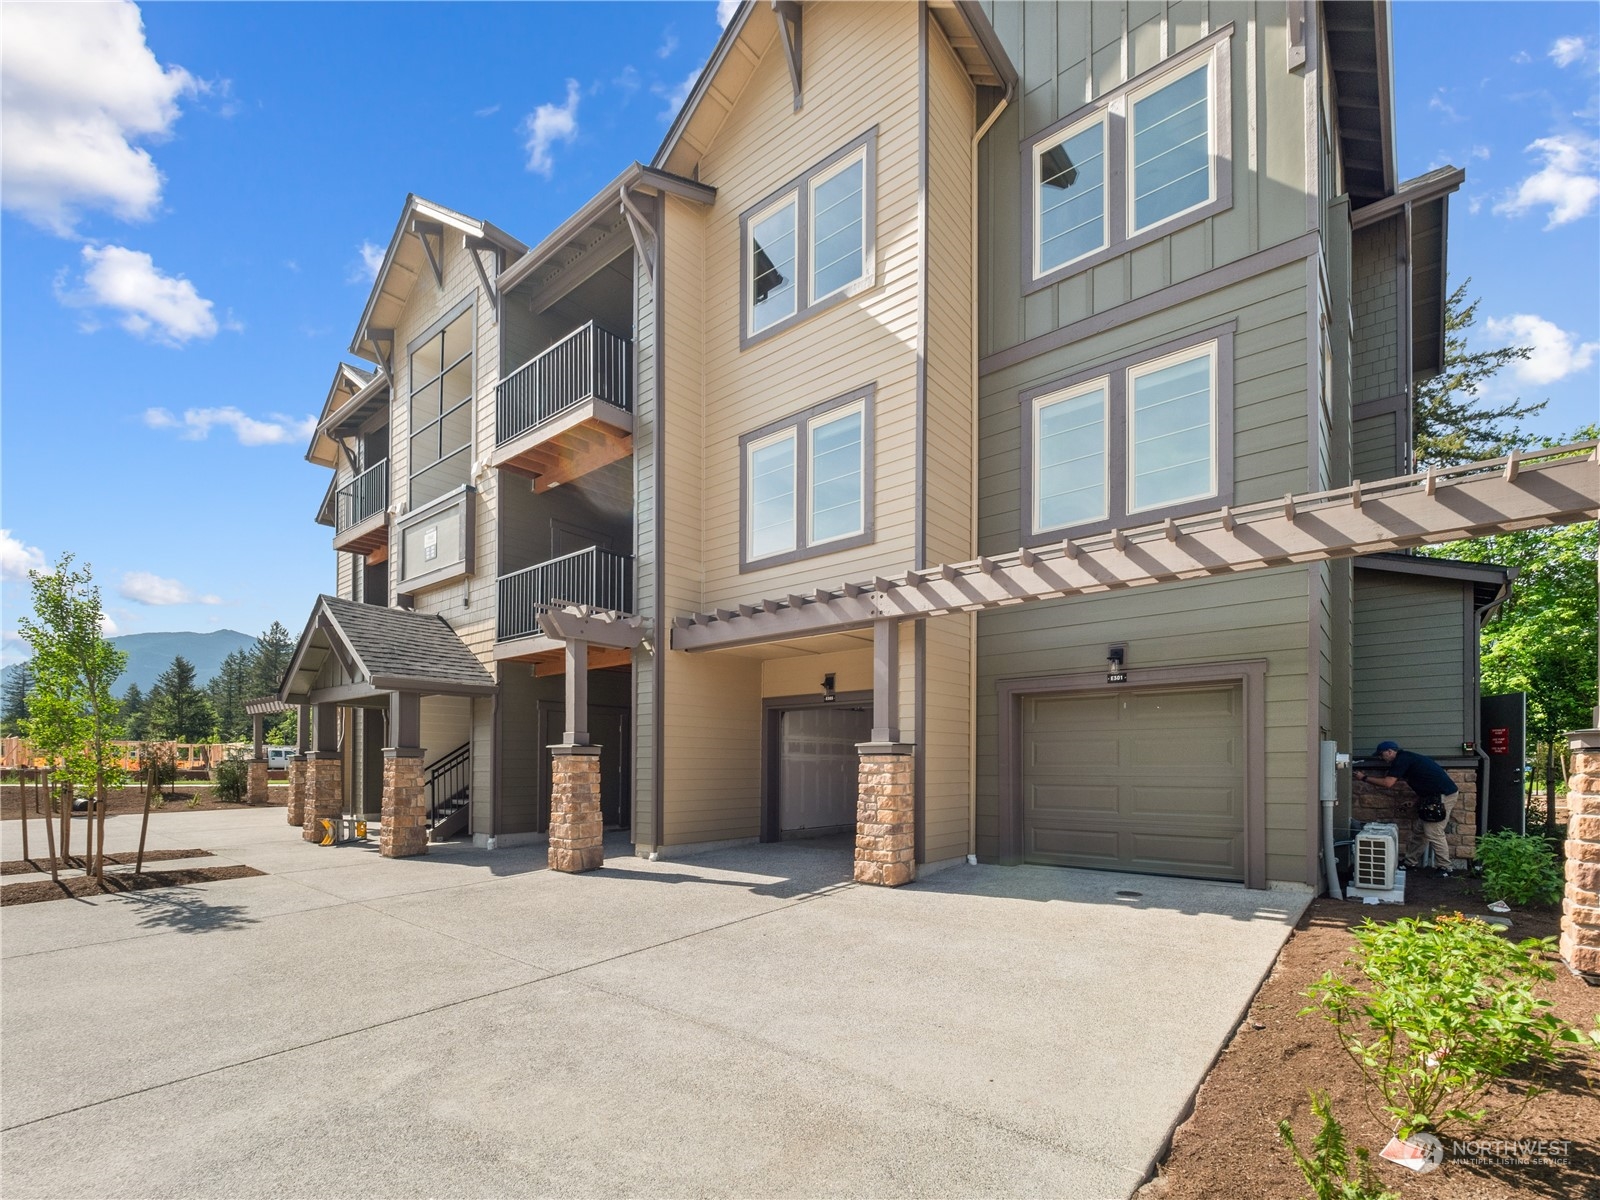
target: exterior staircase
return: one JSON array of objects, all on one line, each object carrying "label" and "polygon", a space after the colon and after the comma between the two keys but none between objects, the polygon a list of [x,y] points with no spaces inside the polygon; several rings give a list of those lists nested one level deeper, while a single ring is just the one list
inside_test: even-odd
[{"label": "exterior staircase", "polygon": [[470,743],[465,743],[438,759],[428,770],[425,784],[428,803],[428,835],[431,842],[443,841],[465,832],[468,824],[472,772]]}]

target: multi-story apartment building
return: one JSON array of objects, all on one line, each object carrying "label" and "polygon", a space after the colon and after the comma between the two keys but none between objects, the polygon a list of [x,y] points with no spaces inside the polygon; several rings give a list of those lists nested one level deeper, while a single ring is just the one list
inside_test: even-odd
[{"label": "multi-story apartment building", "polygon": [[1571,459],[1411,478],[1411,390],[1442,363],[1446,209],[1460,171],[1397,180],[1385,4],[945,3],[742,5],[650,166],[634,165],[532,249],[487,223],[409,197],[350,350],[365,366],[339,366],[309,457],[335,470],[319,519],[334,527],[339,594],[318,600],[281,693],[306,711],[291,823],[351,814],[380,818],[386,854],[409,854],[458,831],[503,845],[549,836],[552,865],[575,870],[599,863],[601,827],[626,827],[639,853],[679,853],[725,842],[855,833],[857,879],[892,884],[969,856],[1302,885],[1319,882],[1321,746],[1397,737],[1477,779],[1475,628],[1509,583],[1505,572],[1393,553],[1430,540],[1579,517],[1596,505],[1592,468]]}]

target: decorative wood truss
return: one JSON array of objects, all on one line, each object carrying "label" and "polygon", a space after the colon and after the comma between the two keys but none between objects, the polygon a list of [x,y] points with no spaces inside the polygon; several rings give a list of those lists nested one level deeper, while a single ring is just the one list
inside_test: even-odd
[{"label": "decorative wood truss", "polygon": [[1490,534],[1594,519],[1600,507],[1600,474],[1594,441],[1384,480],[1206,514],[949,565],[943,565],[740,606],[673,618],[672,650],[699,651],[813,635],[885,621],[931,616],[1389,551]]}]

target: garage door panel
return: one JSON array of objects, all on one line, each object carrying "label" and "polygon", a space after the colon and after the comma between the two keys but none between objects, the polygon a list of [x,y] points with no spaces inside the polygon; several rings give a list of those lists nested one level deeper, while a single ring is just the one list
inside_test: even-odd
[{"label": "garage door panel", "polygon": [[1218,878],[1239,878],[1244,874],[1243,834],[1230,837],[1185,836],[1174,834],[1127,834],[1129,857],[1136,869],[1157,873],[1193,875],[1207,875]]},{"label": "garage door panel", "polygon": [[1188,771],[1222,766],[1236,772],[1240,757],[1240,747],[1223,731],[1209,737],[1191,736],[1175,736],[1152,733],[1144,740],[1134,740],[1128,747],[1130,765],[1142,768],[1160,767]]},{"label": "garage door panel", "polygon": [[1031,861],[1054,865],[1066,865],[1115,868],[1120,865],[1121,859],[1118,834],[1114,831],[1063,827],[1040,827],[1032,829],[1026,856]]},{"label": "garage door panel", "polygon": [[1054,785],[1038,784],[1027,790],[1025,798],[1026,809],[1047,821],[1052,814],[1065,814],[1098,812],[1114,816],[1119,812],[1119,790],[1114,784],[1101,786],[1064,784]]},{"label": "garage door panel", "polygon": [[1207,688],[1203,689],[1168,690],[1157,692],[1131,692],[1126,694],[1125,709],[1135,721],[1167,723],[1175,719],[1190,721],[1209,719],[1223,726],[1238,716],[1235,701],[1237,693],[1226,689]]},{"label": "garage door panel", "polygon": [[1235,880],[1244,878],[1244,742],[1242,688],[1235,684],[1024,698],[1021,717],[1024,856],[1032,862]]},{"label": "garage door panel", "polygon": [[1096,769],[1114,771],[1119,767],[1117,741],[1109,734],[1087,738],[1078,734],[1066,735],[1054,734],[1036,737],[1031,744],[1030,764],[1037,767],[1058,768],[1070,767],[1076,772],[1090,772]]},{"label": "garage door panel", "polygon": [[1124,816],[1169,821],[1186,825],[1197,818],[1212,818],[1233,829],[1240,825],[1242,818],[1242,798],[1236,789],[1228,786],[1215,787],[1190,784],[1168,784],[1125,787],[1121,812]]},{"label": "garage door panel", "polygon": [[1027,719],[1032,727],[1044,730],[1062,731],[1094,725],[1110,728],[1118,724],[1120,717],[1120,698],[1113,694],[1082,697],[1041,697],[1032,701]]}]

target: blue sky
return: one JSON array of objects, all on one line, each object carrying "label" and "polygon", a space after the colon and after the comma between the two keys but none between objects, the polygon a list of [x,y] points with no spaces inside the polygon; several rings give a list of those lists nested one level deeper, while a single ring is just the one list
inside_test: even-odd
[{"label": "blue sky", "polygon": [[[277,618],[297,632],[316,592],[333,588],[328,531],[311,523],[328,475],[303,461],[308,429],[356,323],[379,255],[409,190],[496,223],[532,245],[633,159],[648,160],[717,36],[721,4],[193,4],[5,6],[0,306],[0,563],[4,661],[21,657],[12,631],[27,606],[26,570],[70,549],[93,566],[117,632],[231,627],[255,633]],[[1481,295],[1480,340],[1535,344],[1536,356],[1499,390],[1552,403],[1533,430],[1556,435],[1595,418],[1600,349],[1600,127],[1596,5],[1410,2],[1395,6],[1395,56],[1401,173],[1411,176],[1447,162],[1468,168],[1468,184],[1451,205],[1450,271]]]}]

